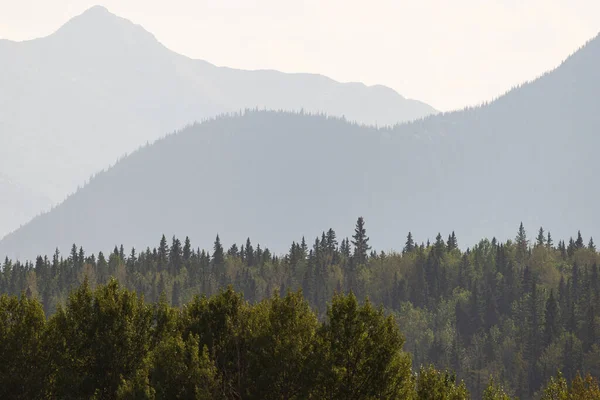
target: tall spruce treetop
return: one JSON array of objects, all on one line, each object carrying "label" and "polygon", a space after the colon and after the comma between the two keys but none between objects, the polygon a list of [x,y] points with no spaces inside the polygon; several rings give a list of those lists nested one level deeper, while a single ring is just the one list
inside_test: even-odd
[{"label": "tall spruce treetop", "polygon": [[224,250],[220,240],[219,235],[217,235],[215,240],[213,250],[214,248],[213,255],[213,264],[217,267],[223,266],[225,261],[224,258]]},{"label": "tall spruce treetop", "polygon": [[434,246],[436,253],[440,256],[443,254],[446,248],[446,244],[445,244],[443,239],[441,235],[441,233],[438,233],[436,237],[436,241]]},{"label": "tall spruce treetop", "polygon": [[334,252],[337,248],[338,244],[335,231],[331,228],[327,231],[326,244],[327,242],[327,248],[329,252]]},{"label": "tall spruce treetop", "polygon": [[595,245],[592,237],[591,236],[588,244],[588,249],[593,250],[591,251],[596,251],[596,247]]},{"label": "tall spruce treetop", "polygon": [[354,256],[356,260],[359,264],[365,263],[368,257],[368,252],[371,248],[368,244],[369,238],[366,234],[365,224],[363,217],[359,217],[357,221],[355,229],[355,233],[353,236],[352,244],[354,245]]},{"label": "tall spruce treetop", "polygon": [[517,235],[515,239],[516,244],[517,248],[517,260],[522,263],[523,263],[528,252],[528,241],[525,229],[521,221]]},{"label": "tall spruce treetop", "polygon": [[415,250],[415,244],[411,232],[408,232],[407,238],[405,244],[403,251],[403,253],[409,253]]},{"label": "tall spruce treetop", "polygon": [[183,255],[184,261],[188,261],[190,258],[192,253],[191,249],[191,245],[189,237],[186,236],[184,245],[183,250]]},{"label": "tall spruce treetop", "polygon": [[546,240],[544,231],[542,227],[540,227],[536,241],[536,245],[539,246],[544,246]]},{"label": "tall spruce treetop", "polygon": [[575,247],[576,249],[580,249],[584,248],[584,242],[580,231],[578,231],[578,236],[576,241],[575,242]]},{"label": "tall spruce treetop", "polygon": [[550,231],[547,232],[546,247],[548,248],[552,248],[553,246],[553,240]]},{"label": "tall spruce treetop", "polygon": [[158,252],[159,264],[162,266],[166,265],[168,261],[169,249],[168,247],[166,238],[164,234],[163,234],[160,242]]},{"label": "tall spruce treetop", "polygon": [[447,250],[450,251],[451,251],[458,248],[458,245],[456,236],[454,231],[452,231],[451,236],[450,234],[448,239],[447,246]]}]

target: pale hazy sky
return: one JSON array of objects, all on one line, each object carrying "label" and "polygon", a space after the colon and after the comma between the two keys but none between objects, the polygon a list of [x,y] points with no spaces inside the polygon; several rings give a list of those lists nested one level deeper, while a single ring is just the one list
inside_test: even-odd
[{"label": "pale hazy sky", "polygon": [[357,81],[390,86],[406,97],[422,100],[441,110],[460,108],[494,98],[516,84],[535,77],[556,66],[568,55],[600,31],[600,0],[318,0],[212,0],[0,0],[0,39],[25,40],[50,34],[70,18],[99,3],[113,12],[143,26],[169,48],[190,57],[203,59],[218,65],[249,69],[269,68],[289,72],[319,72],[340,81]]}]

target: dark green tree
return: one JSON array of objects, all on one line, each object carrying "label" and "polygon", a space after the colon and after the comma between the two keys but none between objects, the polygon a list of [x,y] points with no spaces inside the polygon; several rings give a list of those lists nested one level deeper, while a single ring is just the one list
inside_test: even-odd
[{"label": "dark green tree", "polygon": [[371,248],[368,243],[370,238],[366,234],[365,224],[363,217],[359,217],[356,224],[355,231],[353,238],[352,243],[354,247],[354,257],[358,265],[366,263],[368,256],[368,252]]}]

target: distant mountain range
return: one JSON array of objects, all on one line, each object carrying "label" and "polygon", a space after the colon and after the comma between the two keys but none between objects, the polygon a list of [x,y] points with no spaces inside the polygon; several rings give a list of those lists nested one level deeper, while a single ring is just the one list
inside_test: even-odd
[{"label": "distant mountain range", "polygon": [[205,61],[189,59],[166,48],[141,27],[114,15],[102,7],[95,7],[72,19],[49,37],[23,42],[0,41],[0,170],[22,185],[33,188],[56,202],[61,201],[94,173],[114,163],[118,158],[142,145],[193,122],[224,113],[250,108],[320,112],[370,124],[386,125],[420,118],[436,112],[432,107],[420,102],[404,98],[391,89],[381,86],[368,87],[359,83],[340,83],[323,76],[308,74],[288,74],[275,71],[246,71],[215,66]]},{"label": "distant mountain range", "polygon": [[187,236],[200,245],[208,248],[218,232],[225,243],[240,242],[250,235],[254,242],[264,243],[281,252],[301,232],[309,239],[320,232],[316,230],[333,226],[341,236],[350,235],[355,219],[364,215],[369,235],[385,249],[400,249],[409,229],[419,241],[434,237],[440,228],[445,237],[454,229],[463,248],[482,237],[497,234],[502,239],[513,237],[522,220],[532,240],[541,224],[557,239],[577,234],[579,228],[585,236],[600,234],[600,219],[598,175],[600,137],[600,38],[595,38],[571,56],[558,69],[517,88],[487,105],[438,115],[387,129],[359,126],[336,118],[280,112],[248,112],[242,115],[222,117],[190,127],[138,150],[95,178],[51,212],[37,218],[0,242],[0,254],[30,258],[39,252],[67,251],[74,242],[90,251],[106,250],[119,243],[140,248],[156,243],[161,234]]}]

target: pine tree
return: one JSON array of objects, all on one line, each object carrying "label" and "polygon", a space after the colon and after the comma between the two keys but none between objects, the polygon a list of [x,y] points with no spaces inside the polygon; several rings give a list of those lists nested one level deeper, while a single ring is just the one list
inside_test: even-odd
[{"label": "pine tree", "polygon": [[403,251],[404,254],[412,252],[415,248],[415,244],[411,232],[408,232],[407,238],[405,244]]},{"label": "pine tree", "polygon": [[224,287],[226,284],[226,274],[225,267],[224,250],[222,245],[220,241],[219,235],[217,235],[214,244],[213,248],[212,265],[213,270],[218,283],[219,283],[220,287]]},{"label": "pine tree", "polygon": [[536,245],[539,246],[544,246],[545,244],[545,240],[546,240],[543,228],[541,227],[540,227],[536,241]]},{"label": "pine tree", "polygon": [[169,257],[170,271],[173,275],[177,274],[182,266],[183,255],[182,254],[182,248],[180,240],[173,235],[171,248],[169,252]]},{"label": "pine tree", "polygon": [[330,228],[327,232],[326,241],[326,246],[329,253],[332,254],[337,250],[338,243],[336,238],[336,234],[334,230]]},{"label": "pine tree", "polygon": [[358,265],[359,264],[365,264],[367,260],[368,256],[368,252],[371,248],[368,244],[370,238],[366,235],[366,231],[363,217],[359,217],[357,221],[354,234],[352,243],[354,247],[354,257]]},{"label": "pine tree", "polygon": [[168,259],[169,250],[166,239],[165,235],[163,234],[159,245],[158,252],[158,261],[159,271],[163,270],[167,265],[169,260]]},{"label": "pine tree", "polygon": [[553,242],[552,237],[550,231],[547,232],[546,247],[549,248],[549,249],[553,247]]},{"label": "pine tree", "polygon": [[245,257],[246,265],[250,267],[255,265],[254,258],[254,250],[251,244],[251,242],[249,238],[248,237],[246,242],[245,249]]},{"label": "pine tree", "polygon": [[438,233],[436,237],[436,241],[434,245],[434,249],[436,253],[437,257],[442,257],[446,250],[446,245],[440,233]]},{"label": "pine tree", "polygon": [[576,241],[575,242],[575,248],[578,250],[584,248],[584,242],[580,231],[578,231],[578,236]]},{"label": "pine tree", "polygon": [[521,221],[517,235],[515,239],[516,244],[517,248],[517,252],[516,256],[519,263],[524,264],[525,260],[528,253],[528,241],[525,229]]},{"label": "pine tree", "polygon": [[448,240],[447,247],[448,252],[450,252],[453,250],[458,248],[458,245],[456,236],[454,231],[452,231],[451,235],[450,235]]},{"label": "pine tree", "polygon": [[594,251],[594,252],[596,251],[596,247],[595,245],[592,237],[591,236],[588,244],[588,249]]},{"label": "pine tree", "polygon": [[189,237],[186,236],[183,249],[183,258],[185,262],[189,261],[191,257],[191,245]]}]

